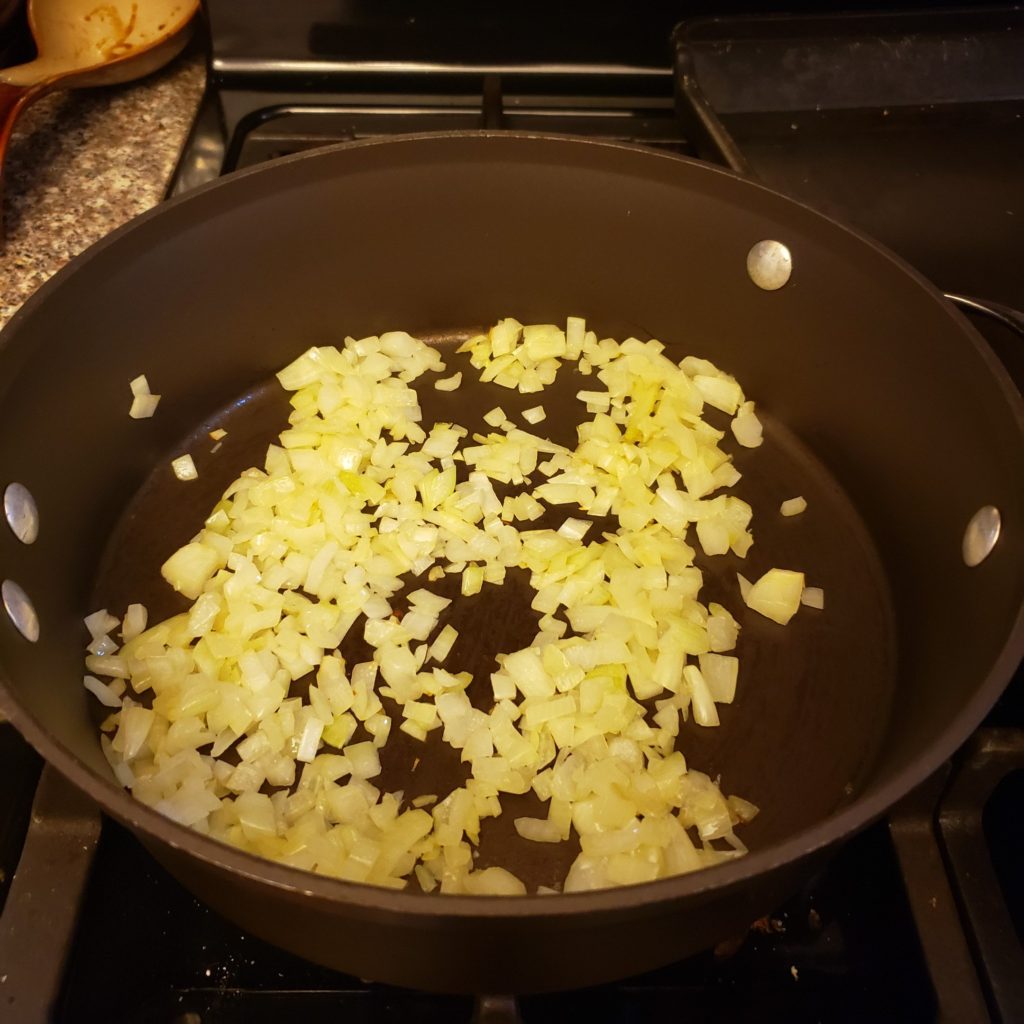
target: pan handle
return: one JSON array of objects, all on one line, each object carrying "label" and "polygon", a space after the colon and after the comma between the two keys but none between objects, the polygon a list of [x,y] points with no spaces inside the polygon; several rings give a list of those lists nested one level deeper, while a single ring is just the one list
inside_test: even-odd
[{"label": "pan handle", "polygon": [[984,316],[1002,324],[1024,338],[1024,314],[1000,303],[968,296],[952,293],[945,293],[945,298],[955,305],[963,312],[976,314]]},{"label": "pan handle", "polygon": [[6,152],[12,135],[15,122],[27,106],[45,93],[46,89],[42,84],[28,87],[11,85],[0,81],[0,242],[2,242],[4,233],[2,212],[3,190],[3,170]]}]

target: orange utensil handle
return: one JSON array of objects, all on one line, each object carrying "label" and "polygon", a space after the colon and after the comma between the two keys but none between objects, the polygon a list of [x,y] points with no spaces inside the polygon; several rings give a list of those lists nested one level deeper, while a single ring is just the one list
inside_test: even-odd
[{"label": "orange utensil handle", "polygon": [[0,164],[15,122],[21,111],[32,98],[32,93],[37,91],[32,87],[10,85],[0,82]]},{"label": "orange utensil handle", "polygon": [[3,172],[5,155],[15,122],[23,110],[35,99],[42,95],[45,90],[43,86],[16,86],[0,82],[0,241],[4,238],[2,209],[3,197]]}]

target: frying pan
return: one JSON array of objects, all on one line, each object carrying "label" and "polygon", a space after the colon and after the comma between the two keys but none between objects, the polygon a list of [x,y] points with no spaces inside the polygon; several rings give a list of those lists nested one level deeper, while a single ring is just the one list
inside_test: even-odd
[{"label": "frying pan", "polygon": [[[40,640],[28,643],[7,620],[0,623],[0,706],[45,758],[137,836],[184,885],[242,927],[313,960],[381,981],[443,991],[532,991],[578,986],[666,963],[742,929],[792,892],[836,844],[877,817],[948,758],[993,704],[1023,651],[1024,413],[1011,382],[976,332],[926,281],[880,246],[781,195],[699,162],[613,144],[551,137],[483,133],[409,137],[328,149],[234,176],[164,205],[96,245],[40,290],[3,332],[0,354],[0,476],[30,489],[41,528],[33,545],[0,533],[2,575],[22,585],[39,617]],[[523,898],[436,896],[356,885],[266,862],[182,828],[135,801],[111,780],[81,680],[82,618],[99,601],[147,600],[159,614],[177,608],[156,581],[156,569],[238,470],[252,463],[283,423],[283,403],[266,381],[307,346],[401,327],[442,345],[505,314],[531,323],[582,314],[601,335],[659,337],[675,355],[702,354],[737,376],[766,417],[766,444],[742,457],[739,493],[753,504],[755,538],[745,575],[777,565],[801,569],[827,593],[824,613],[801,612],[787,628],[743,615],[740,692],[717,730],[685,729],[680,740],[689,762],[763,808],[743,833],[750,855],[713,869],[625,889]],[[514,579],[455,622],[463,634],[451,657],[481,670],[493,654],[533,635]],[[501,862],[534,884],[565,867],[510,842],[508,809],[481,843],[480,864]],[[782,241],[793,254],[793,277],[776,292],[756,288],[746,270],[747,252],[764,238]],[[990,505],[1001,512],[1002,536],[981,565],[965,566],[961,539],[975,512]],[[517,409],[512,393],[482,392],[474,383],[425,410],[468,422],[495,404]],[[143,371],[164,400],[153,420],[129,420],[127,382]],[[707,591],[739,610],[734,561],[706,561]],[[397,744],[385,783],[430,792],[411,770],[410,748]],[[173,482],[167,462],[186,448],[196,453],[201,478],[194,486]],[[564,389],[543,396],[553,433],[572,431]],[[229,443],[216,457],[198,442],[213,425],[227,425]],[[805,516],[783,521],[777,503],[798,493],[809,498]]]}]

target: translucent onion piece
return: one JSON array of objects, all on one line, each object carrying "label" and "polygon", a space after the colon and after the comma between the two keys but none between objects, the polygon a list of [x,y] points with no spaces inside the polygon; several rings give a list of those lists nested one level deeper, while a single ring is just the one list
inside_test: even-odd
[{"label": "translucent onion piece", "polygon": [[804,573],[781,569],[771,569],[752,585],[744,599],[748,607],[774,621],[785,625],[799,609],[804,588]]},{"label": "translucent onion piece", "polygon": [[129,416],[134,419],[141,419],[150,418],[154,415],[160,400],[161,396],[157,395],[144,394],[134,397],[129,410]]},{"label": "translucent onion piece", "polygon": [[434,383],[434,388],[439,391],[455,391],[461,386],[462,380],[462,372],[457,372],[450,377],[438,379]]},{"label": "translucent onion piece", "polygon": [[115,693],[113,687],[90,675],[86,675],[83,680],[85,689],[94,695],[105,707],[120,708],[122,704],[120,697]]},{"label": "translucent onion piece", "polygon": [[177,479],[184,481],[194,480],[198,478],[198,473],[193,460],[190,454],[186,454],[172,460],[172,469]]},{"label": "translucent onion piece", "polygon": [[731,423],[731,429],[739,444],[745,447],[752,448],[759,447],[763,441],[763,427],[754,410],[754,403],[748,402],[741,404],[738,413]]},{"label": "translucent onion piece", "polygon": [[122,639],[127,643],[133,639],[145,630],[148,617],[147,609],[142,604],[130,604],[126,611],[121,630]]},{"label": "translucent onion piece", "polygon": [[783,516],[787,517],[796,516],[806,510],[807,506],[806,499],[801,496],[797,496],[783,501],[780,506],[780,511]]},{"label": "translucent onion piece", "polygon": [[84,622],[92,640],[97,640],[104,636],[113,632],[119,624],[119,620],[105,609],[101,609],[85,617]]}]

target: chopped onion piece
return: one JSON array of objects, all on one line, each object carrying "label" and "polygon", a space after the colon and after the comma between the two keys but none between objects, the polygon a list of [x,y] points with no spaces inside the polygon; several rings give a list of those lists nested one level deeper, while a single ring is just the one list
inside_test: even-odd
[{"label": "chopped onion piece", "polygon": [[611,396],[607,393],[593,391],[581,390],[576,395],[577,399],[587,404],[588,408],[592,410],[605,410],[609,408],[611,403]]},{"label": "chopped onion piece", "polygon": [[737,658],[713,653],[706,653],[699,656],[700,671],[706,683],[713,700],[719,703],[732,703],[735,695],[739,662]]},{"label": "chopped onion piece", "polygon": [[742,391],[734,379],[725,375],[715,375],[695,374],[693,378],[693,384],[706,403],[732,416],[744,398]]},{"label": "chopped onion piece", "polygon": [[128,606],[124,618],[121,631],[122,638],[126,644],[143,632],[146,628],[148,617],[147,609],[141,604],[133,603]]},{"label": "chopped onion piece", "polygon": [[193,542],[179,549],[161,566],[161,573],[173,588],[193,600],[197,599],[207,582],[224,563],[220,552],[208,544]]},{"label": "chopped onion piece", "polygon": [[101,656],[114,653],[118,650],[118,645],[107,634],[91,641],[86,648],[91,654]]},{"label": "chopped onion piece", "polygon": [[190,454],[186,454],[174,459],[171,464],[174,474],[179,480],[186,481],[197,479],[198,475],[194,462]]},{"label": "chopped onion piece", "polygon": [[149,384],[145,375],[140,375],[130,382],[133,399],[129,414],[132,418],[139,419],[152,417],[160,400],[161,395],[153,395],[150,390]]},{"label": "chopped onion piece", "polygon": [[318,750],[325,724],[317,718],[311,718],[307,721],[300,738],[296,756],[296,760],[304,762],[312,762]]},{"label": "chopped onion piece", "polygon": [[796,571],[777,569],[771,569],[752,585],[744,598],[747,606],[778,623],[785,625],[799,609],[804,585],[804,574]]},{"label": "chopped onion piece", "polygon": [[806,500],[801,495],[793,498],[785,500],[781,503],[780,510],[781,514],[786,517],[796,516],[806,510],[807,506]]},{"label": "chopped onion piece", "polygon": [[759,808],[752,803],[737,796],[730,796],[727,800],[730,809],[740,822],[750,822],[759,812]]},{"label": "chopped onion piece", "polygon": [[113,632],[121,622],[105,609],[101,609],[85,617],[84,622],[92,640],[98,640],[104,636]]},{"label": "chopped onion piece", "polygon": [[427,739],[427,730],[417,722],[407,719],[400,724],[399,729],[403,732],[422,743]]},{"label": "chopped onion piece", "polygon": [[137,756],[146,740],[155,718],[155,713],[150,709],[136,705],[124,707],[121,712],[121,721],[117,736],[114,741],[115,749],[119,746],[125,760],[130,761]]},{"label": "chopped onion piece", "polygon": [[542,405],[538,405],[527,409],[522,412],[523,419],[529,424],[534,425],[541,422],[546,419],[546,411]]},{"label": "chopped onion piece", "polygon": [[683,674],[689,689],[695,723],[704,726],[716,726],[720,723],[713,695],[699,668],[689,664],[683,669]]},{"label": "chopped onion piece", "polygon": [[448,623],[442,629],[429,649],[429,657],[435,661],[442,662],[447,658],[458,636],[458,631]]},{"label": "chopped onion piece", "polygon": [[226,437],[228,432],[221,427],[209,432],[210,440],[219,441]]},{"label": "chopped onion piece", "polygon": [[462,579],[461,592],[463,596],[469,597],[480,592],[483,581],[483,572],[482,568],[476,565],[467,565],[462,574]]},{"label": "chopped onion piece", "polygon": [[89,654],[85,660],[86,667],[97,676],[106,676],[114,678],[127,678],[129,674],[129,669],[124,659],[119,655],[100,655]]},{"label": "chopped onion piece", "polygon": [[115,693],[112,686],[104,683],[93,676],[87,675],[84,678],[84,687],[98,699],[105,707],[119,708],[123,705],[120,697]]},{"label": "chopped onion piece", "polygon": [[731,423],[731,429],[739,444],[745,447],[754,448],[760,446],[763,440],[763,428],[761,423],[754,411],[754,402],[744,402],[740,407],[738,413]]},{"label": "chopped onion piece", "polygon": [[582,540],[592,525],[591,521],[572,518],[568,518],[563,523],[557,532],[561,536],[565,537],[571,540]]},{"label": "chopped onion piece", "polygon": [[378,751],[372,743],[366,742],[349,745],[345,749],[345,754],[351,761],[353,778],[366,779],[372,778],[380,774],[381,768]]},{"label": "chopped onion piece", "polygon": [[731,614],[722,606],[712,602],[708,607],[707,636],[711,651],[716,652],[723,652],[733,650],[737,642],[739,631],[738,624]]},{"label": "chopped onion piece", "polygon": [[133,398],[129,411],[129,416],[134,419],[140,419],[151,418],[154,414],[158,406],[161,396],[159,395],[143,394]]},{"label": "chopped onion piece", "polygon": [[526,895],[526,886],[514,875],[501,867],[492,867],[483,870],[467,874],[464,883],[466,892],[477,895]]},{"label": "chopped onion piece", "polygon": [[462,380],[462,373],[459,371],[449,377],[439,379],[434,382],[434,388],[439,391],[448,392],[455,391],[461,386]]},{"label": "chopped onion piece", "polygon": [[824,609],[824,593],[822,588],[816,587],[805,587],[801,595],[801,603],[808,607],[820,610]]},{"label": "chopped onion piece", "polygon": [[557,824],[549,820],[524,817],[514,819],[514,826],[518,834],[523,838],[534,842],[555,843],[561,842],[563,838],[561,831]]}]

